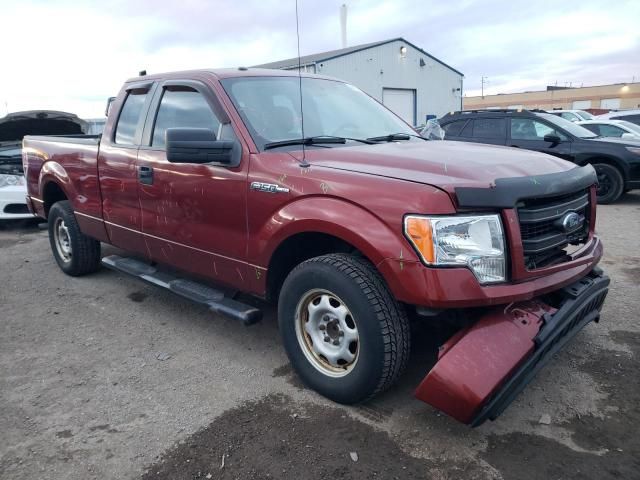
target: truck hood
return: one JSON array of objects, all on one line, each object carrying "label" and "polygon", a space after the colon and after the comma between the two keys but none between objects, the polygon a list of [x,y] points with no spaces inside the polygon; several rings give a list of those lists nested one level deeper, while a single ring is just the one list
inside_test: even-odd
[{"label": "truck hood", "polygon": [[552,156],[536,152],[507,147],[451,141],[430,141],[413,140],[374,145],[362,145],[339,148],[326,148],[310,149],[306,151],[306,159],[311,165],[387,177],[436,186],[445,190],[452,194],[455,187],[489,187],[496,179],[539,175],[566,171],[576,167],[575,165]]},{"label": "truck hood", "polygon": [[10,143],[21,142],[25,135],[56,135],[83,134],[87,129],[87,123],[74,114],[65,112],[46,110],[33,110],[35,111],[14,112],[0,119],[0,147],[5,146]]}]

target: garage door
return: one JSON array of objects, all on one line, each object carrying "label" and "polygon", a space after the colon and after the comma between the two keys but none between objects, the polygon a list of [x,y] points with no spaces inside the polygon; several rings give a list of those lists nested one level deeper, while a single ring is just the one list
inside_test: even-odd
[{"label": "garage door", "polygon": [[411,125],[416,125],[415,110],[415,90],[405,89],[401,89],[383,88],[383,104]]}]

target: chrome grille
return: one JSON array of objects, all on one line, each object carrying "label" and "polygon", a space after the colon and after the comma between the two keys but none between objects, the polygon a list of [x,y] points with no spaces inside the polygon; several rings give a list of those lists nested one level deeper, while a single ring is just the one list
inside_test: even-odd
[{"label": "chrome grille", "polygon": [[[517,208],[523,248],[525,266],[530,270],[565,261],[568,257],[565,249],[570,245],[578,245],[587,241],[589,230],[590,198],[588,189],[556,197],[529,199],[519,202]],[[573,227],[561,224],[571,211],[579,216],[581,223]]]}]

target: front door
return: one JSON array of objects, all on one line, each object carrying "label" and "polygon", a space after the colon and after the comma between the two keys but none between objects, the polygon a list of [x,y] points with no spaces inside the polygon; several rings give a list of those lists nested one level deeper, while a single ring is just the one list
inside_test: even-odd
[{"label": "front door", "polygon": [[146,140],[140,148],[137,162],[140,173],[139,194],[144,238],[151,258],[157,262],[170,264],[180,269],[240,288],[248,279],[246,261],[247,235],[246,215],[247,175],[247,161],[244,157],[239,166],[232,168],[216,164],[172,163],[167,161],[165,149],[165,133],[168,128],[184,127],[212,129],[218,139],[236,139],[235,134],[227,118],[220,119],[220,108],[210,89],[198,82],[188,81],[181,82],[171,81],[163,84],[157,91],[145,129]]}]

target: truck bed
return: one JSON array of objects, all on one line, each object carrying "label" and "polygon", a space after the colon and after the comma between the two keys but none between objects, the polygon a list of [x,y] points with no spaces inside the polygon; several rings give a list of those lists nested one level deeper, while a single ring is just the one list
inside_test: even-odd
[{"label": "truck bed", "polygon": [[59,188],[52,180],[61,176],[65,179],[64,186],[66,194],[74,209],[78,213],[101,218],[101,198],[98,180],[98,157],[101,135],[57,135],[55,136],[25,136],[23,142],[23,162],[29,199],[36,214],[45,218],[44,211],[49,206],[44,204],[44,191],[48,188]]}]

